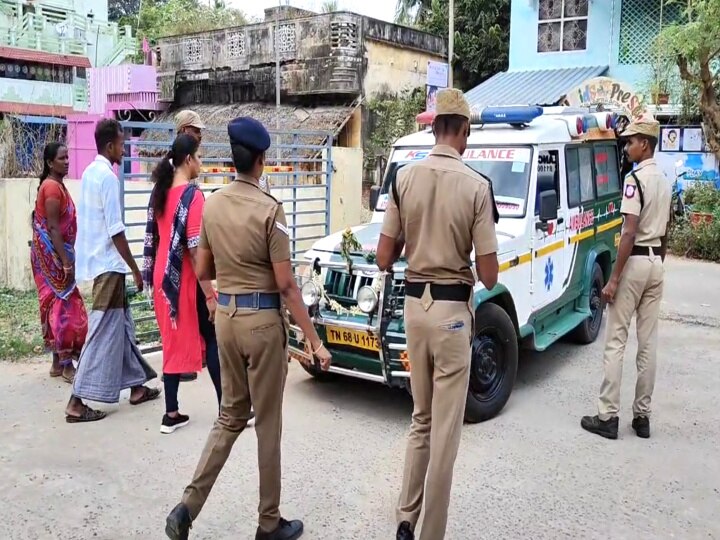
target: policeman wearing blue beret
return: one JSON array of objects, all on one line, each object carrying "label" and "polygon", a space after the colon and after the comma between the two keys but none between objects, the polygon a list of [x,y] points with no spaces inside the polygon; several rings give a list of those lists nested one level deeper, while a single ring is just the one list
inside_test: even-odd
[{"label": "policeman wearing blue beret", "polygon": [[289,232],[282,204],[260,188],[259,181],[265,168],[265,154],[271,144],[270,136],[264,126],[254,118],[242,117],[231,121],[227,127],[237,179],[208,198],[205,205],[197,254],[198,277],[202,280],[217,279],[217,309],[214,317],[219,347],[223,388],[221,412],[210,434],[191,483],[184,492],[182,500],[166,518],[166,535],[173,540],[187,540],[193,522],[198,516],[237,438],[245,428],[254,408],[258,446],[260,505],[256,540],[295,540],[303,534],[303,523],[298,520],[288,521],[280,515],[282,402],[288,366],[286,323],[281,310],[284,304],[305,335],[317,360],[326,371],[330,366],[331,356],[318,336],[305,307],[291,267]]}]

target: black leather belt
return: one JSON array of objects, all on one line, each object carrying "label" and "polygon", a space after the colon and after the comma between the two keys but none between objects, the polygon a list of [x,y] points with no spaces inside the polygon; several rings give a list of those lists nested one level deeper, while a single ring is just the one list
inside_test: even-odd
[{"label": "black leather belt", "polygon": [[279,309],[281,304],[279,293],[263,293],[258,292],[246,294],[233,294],[218,293],[217,301],[219,306],[228,307],[233,297],[234,299],[234,304],[237,309],[249,309],[256,310]]},{"label": "black leather belt", "polygon": [[[430,284],[430,292],[433,299],[439,301],[445,301],[468,302],[472,293],[472,286],[465,284],[454,284],[448,285],[434,284]],[[406,282],[405,289],[406,295],[415,298],[422,298],[427,283],[414,283]]]},{"label": "black leather belt", "polygon": [[631,253],[631,256],[650,256],[650,249],[656,254],[660,251],[660,246],[651,248],[646,246],[633,246]]}]

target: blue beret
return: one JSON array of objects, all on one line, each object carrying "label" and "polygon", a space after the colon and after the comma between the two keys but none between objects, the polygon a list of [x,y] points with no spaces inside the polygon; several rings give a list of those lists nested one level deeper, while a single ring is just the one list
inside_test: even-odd
[{"label": "blue beret", "polygon": [[266,151],[271,145],[271,139],[268,132],[261,122],[249,117],[238,117],[229,122],[228,127],[228,133],[231,145],[241,145],[247,148],[260,152]]}]

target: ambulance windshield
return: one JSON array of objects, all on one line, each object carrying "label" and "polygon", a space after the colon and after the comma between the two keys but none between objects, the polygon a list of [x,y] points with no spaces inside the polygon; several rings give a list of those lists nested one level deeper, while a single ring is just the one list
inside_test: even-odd
[{"label": "ambulance windshield", "polygon": [[[532,159],[532,147],[468,147],[462,159],[470,167],[491,180],[498,209],[502,217],[521,217],[525,215]],[[393,151],[375,211],[383,212],[387,206],[391,182],[401,168],[411,163],[415,163],[427,157],[431,149],[427,148],[398,148]]]}]

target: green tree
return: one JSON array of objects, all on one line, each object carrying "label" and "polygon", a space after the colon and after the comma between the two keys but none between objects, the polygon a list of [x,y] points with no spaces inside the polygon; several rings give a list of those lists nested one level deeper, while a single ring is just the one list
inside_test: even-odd
[{"label": "green tree", "polygon": [[658,46],[665,50],[675,58],[681,79],[689,85],[689,95],[699,97],[698,107],[704,123],[706,139],[710,150],[720,158],[720,108],[718,88],[720,88],[720,11],[720,0],[682,0],[687,5],[683,21],[665,28],[658,37]]},{"label": "green tree", "polygon": [[331,13],[339,11],[339,6],[337,0],[325,0],[321,7],[321,13]]},{"label": "green tree", "polygon": [[243,25],[248,23],[246,16],[239,9],[223,7],[224,2],[216,2],[212,8],[206,1],[194,0],[143,0],[138,25],[138,35],[140,39],[147,37],[149,41],[154,42],[161,37],[186,33],[206,31]]},{"label": "green tree", "polygon": [[415,26],[423,24],[427,19],[431,10],[432,4],[432,0],[397,0],[396,6],[395,23]]},{"label": "green tree", "polygon": [[[510,7],[510,0],[455,0],[454,67],[454,85],[467,90],[476,86],[494,74],[507,69],[509,49]],[[449,30],[448,22],[449,8],[448,0],[432,0],[431,9],[426,20],[420,24],[421,29],[447,37]]]}]

